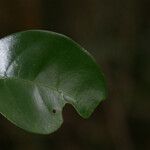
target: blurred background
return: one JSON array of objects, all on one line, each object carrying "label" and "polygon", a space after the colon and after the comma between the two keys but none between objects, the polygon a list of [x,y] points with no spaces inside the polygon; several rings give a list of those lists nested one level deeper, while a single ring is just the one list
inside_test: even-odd
[{"label": "blurred background", "polygon": [[9,34],[23,30],[32,29],[43,29],[58,32],[66,35],[72,38],[86,49],[93,55],[105,74],[108,83],[109,93],[107,100],[101,103],[90,118],[85,120],[80,117],[71,106],[66,106],[63,112],[64,119],[64,123],[58,131],[49,135],[38,135],[26,132],[7,121],[4,117],[0,116],[0,150],[74,150],[150,150],[150,44],[150,1],[148,0],[64,0],[0,0],[0,37],[3,37]]}]

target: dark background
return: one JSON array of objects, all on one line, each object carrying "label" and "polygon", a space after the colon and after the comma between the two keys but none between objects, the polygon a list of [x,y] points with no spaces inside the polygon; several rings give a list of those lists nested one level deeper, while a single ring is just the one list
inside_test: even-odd
[{"label": "dark background", "polygon": [[33,29],[44,29],[62,33],[72,38],[89,51],[100,65],[106,77],[109,90],[109,95],[106,101],[102,102],[98,107],[94,113],[89,119],[85,120],[80,117],[71,106],[66,106],[63,112],[64,118],[64,123],[58,131],[49,135],[38,135],[26,132],[7,121],[4,117],[0,116],[0,150],[85,150],[150,150],[150,1],[148,0],[0,0],[0,37],[22,30]]}]

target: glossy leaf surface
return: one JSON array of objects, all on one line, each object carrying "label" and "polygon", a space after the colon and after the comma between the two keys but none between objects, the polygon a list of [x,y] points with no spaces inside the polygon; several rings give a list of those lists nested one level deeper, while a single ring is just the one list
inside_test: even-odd
[{"label": "glossy leaf surface", "polygon": [[96,107],[106,96],[106,88],[104,78],[100,70],[88,52],[69,38],[63,35],[52,32],[37,30],[30,30],[28,31],[21,32],[5,37],[0,40],[0,112],[9,120],[18,126],[26,130],[31,132],[45,134],[52,133],[60,127],[63,121],[62,114],[62,110],[66,103],[71,104],[83,118],[89,117]]}]

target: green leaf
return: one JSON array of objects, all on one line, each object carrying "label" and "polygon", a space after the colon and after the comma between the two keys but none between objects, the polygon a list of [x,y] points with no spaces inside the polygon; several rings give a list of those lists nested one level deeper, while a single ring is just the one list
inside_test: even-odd
[{"label": "green leaf", "polygon": [[86,118],[90,116],[99,103],[106,97],[106,87],[103,75],[99,68],[89,53],[76,43],[69,38],[63,35],[52,32],[37,30],[31,30],[27,31],[21,32],[5,37],[0,40],[0,113],[19,127],[31,132],[45,134],[52,133],[60,127],[63,121],[62,112],[63,107],[68,103],[72,105],[82,117]]}]

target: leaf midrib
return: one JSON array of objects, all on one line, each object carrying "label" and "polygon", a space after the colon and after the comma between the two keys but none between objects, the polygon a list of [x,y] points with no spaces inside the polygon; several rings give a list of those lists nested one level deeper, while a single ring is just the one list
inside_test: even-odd
[{"label": "leaf midrib", "polygon": [[[65,103],[71,103],[71,104],[75,103],[75,101],[73,97],[72,99],[73,96],[69,95],[71,94],[68,94],[65,92],[61,90],[59,90],[56,88],[52,86],[49,86],[39,82],[35,82],[31,80],[21,79],[23,78],[10,77],[6,76],[8,77],[0,75],[0,81],[1,79],[4,80],[10,80],[8,79],[12,80],[10,79],[15,80],[19,80],[25,83],[34,85],[38,85],[44,87],[48,89],[53,90],[57,92],[61,95],[62,93],[64,95],[63,97],[65,101],[67,102]],[[69,98],[69,102],[66,98],[64,98],[64,96],[67,97]]]}]

